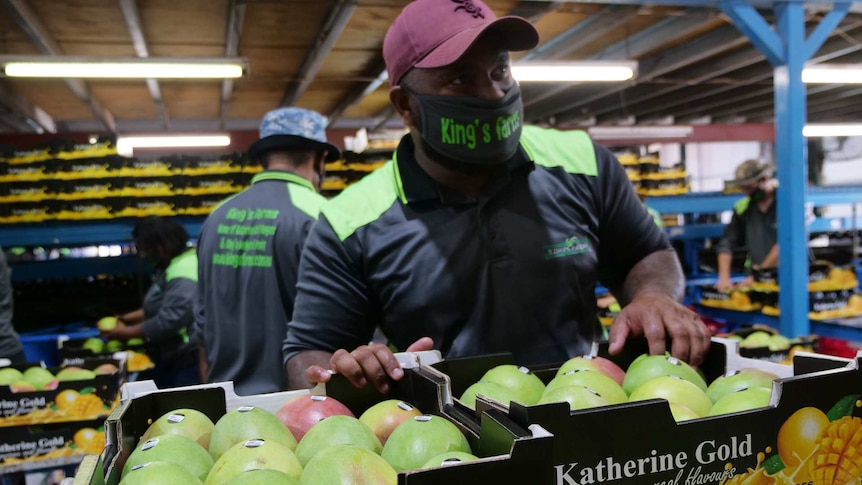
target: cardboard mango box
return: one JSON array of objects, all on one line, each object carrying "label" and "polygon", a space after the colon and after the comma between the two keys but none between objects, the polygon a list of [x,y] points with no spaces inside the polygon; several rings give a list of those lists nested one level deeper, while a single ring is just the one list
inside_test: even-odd
[{"label": "cardboard mango box", "polygon": [[741,311],[748,311],[759,310],[763,304],[754,296],[756,292],[737,290],[732,290],[729,292],[720,292],[711,285],[704,285],[699,288],[700,294],[700,304],[709,307]]},{"label": "cardboard mango box", "polygon": [[66,159],[58,159],[54,161],[55,165],[54,179],[65,180],[88,179],[109,177],[114,178],[123,176],[120,171],[124,163],[124,158],[115,155],[110,156],[86,158]]},{"label": "cardboard mango box", "polygon": [[738,351],[740,356],[750,358],[790,364],[789,360],[792,354],[798,351],[814,352],[817,347],[818,340],[817,336],[802,336],[787,340],[786,348],[771,348],[768,346],[761,346],[751,347],[741,343],[747,337],[758,331],[764,332],[774,335],[779,334],[778,330],[772,327],[760,324],[757,324],[736,329],[723,337],[740,340],[740,343]]},{"label": "cardboard mango box", "polygon": [[[851,317],[862,314],[862,294],[859,289],[847,289],[843,290],[817,291],[809,291],[809,320],[827,320]],[[763,306],[761,310],[765,315],[780,316],[779,299],[779,292],[759,292],[762,296]]]},{"label": "cardboard mango box", "polygon": [[77,462],[76,457],[102,453],[105,441],[104,419],[47,424],[36,426],[18,426],[3,428],[0,434],[0,475],[17,471],[39,468],[44,464],[56,462]]},{"label": "cardboard mango box", "polygon": [[[41,371],[47,380],[40,390],[36,390],[36,386],[24,379],[20,379],[10,385],[0,386],[0,427],[5,437],[6,427],[38,425],[49,423],[89,420],[107,417],[118,401],[120,386],[125,379],[125,365],[123,361],[114,359],[68,360],[60,367],[46,367],[39,363],[11,365],[7,367],[25,373],[28,369],[41,368],[51,373],[50,377]],[[104,366],[106,371],[114,370],[107,374],[98,374],[91,378],[80,380],[60,380],[55,377],[64,367],[74,367],[91,370]]]},{"label": "cardboard mango box", "polygon": [[[862,475],[862,458],[857,450],[862,442],[862,411],[858,405],[862,390],[862,353],[854,360],[807,353],[796,354],[793,367],[738,356],[736,341],[714,338],[710,355],[702,370],[708,382],[726,371],[750,367],[773,371],[781,377],[773,383],[771,402],[766,407],[675,423],[666,401],[657,399],[572,411],[566,403],[525,406],[515,403],[502,407],[513,421],[523,427],[538,424],[553,434],[552,478],[547,484],[570,485],[610,483],[626,485],[685,484],[697,485],[788,484],[825,485],[857,483]],[[435,365],[451,377],[453,396],[457,395],[495,364],[510,363],[504,356],[456,361],[445,361]],[[624,369],[645,347],[627,346],[624,353],[611,358]],[[555,367],[533,369],[545,382],[556,373]],[[501,403],[479,398],[476,409],[501,408]],[[600,346],[596,354],[608,357],[605,346]]]},{"label": "cardboard mango box", "polygon": [[399,473],[398,481],[399,485],[430,485],[444,483],[551,483],[550,452],[551,435],[539,426],[532,429],[520,426],[499,410],[491,409],[477,415],[453,406],[448,378],[431,367],[421,366],[405,372],[405,378],[394,383],[388,395],[381,395],[371,387],[356,389],[345,379],[337,375],[325,386],[325,394],[335,398],[347,405],[357,416],[376,403],[386,399],[400,399],[413,405],[424,413],[442,416],[456,425],[467,438],[473,453],[479,460],[425,470],[414,470]]},{"label": "cardboard mango box", "polygon": [[[829,262],[817,262],[809,265],[808,292],[850,290],[857,288],[859,284],[856,274],[856,268],[852,265],[836,266]],[[753,282],[752,288],[759,291],[768,291],[775,292],[779,291],[778,276],[778,268],[762,268],[752,270]]]},{"label": "cardboard mango box", "polygon": [[108,344],[98,337],[71,339],[60,337],[58,341],[60,358],[65,360],[72,359],[92,359],[123,358],[126,363],[126,372],[140,372],[153,369],[155,365],[149,355],[145,344],[135,345],[130,345],[126,342],[116,341],[118,346],[104,347],[101,352],[94,352],[93,348],[86,345],[88,341],[95,339],[102,340],[106,346]]},{"label": "cardboard mango box", "polygon": [[44,200],[48,200],[56,198],[58,182],[50,180],[42,180],[38,181],[8,182],[0,182],[0,202],[4,203],[27,202],[38,202]]},{"label": "cardboard mango box", "polygon": [[[300,395],[325,393],[347,405],[356,416],[375,403],[385,399],[395,398],[409,402],[424,412],[452,419],[440,406],[448,400],[445,376],[438,372],[421,367],[419,358],[412,369],[404,359],[405,377],[385,396],[369,388],[356,389],[337,374],[329,384],[312,389],[237,397],[230,382],[160,390],[150,381],[126,383],[121,390],[123,400],[106,421],[106,445],[98,460],[91,458],[77,472],[74,483],[81,485],[115,485],[119,482],[122,469],[131,452],[152,421],[167,412],[180,408],[193,408],[202,412],[215,422],[228,411],[244,406],[256,406],[274,413],[287,401]],[[469,416],[470,423],[455,423],[467,436],[480,460],[427,470],[399,473],[398,483],[404,485],[427,485],[453,480],[457,483],[503,483],[505,479],[514,478],[519,483],[546,483],[550,476],[551,436],[539,427],[528,430],[517,425],[501,412],[491,410],[479,419]]]}]

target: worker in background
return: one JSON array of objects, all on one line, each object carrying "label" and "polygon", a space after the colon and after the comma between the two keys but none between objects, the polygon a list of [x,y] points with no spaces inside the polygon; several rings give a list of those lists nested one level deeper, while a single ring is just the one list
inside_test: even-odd
[{"label": "worker in background", "polygon": [[0,359],[7,359],[14,363],[21,363],[26,362],[26,357],[19,336],[14,329],[12,321],[13,317],[13,289],[11,285],[11,272],[5,254],[2,247],[0,247]]},{"label": "worker in background", "polygon": [[734,248],[747,248],[749,269],[776,267],[778,263],[777,229],[775,197],[778,184],[774,176],[773,165],[755,160],[747,160],[737,167],[732,185],[739,188],[746,196],[735,203],[733,215],[716,247],[719,278],[715,288],[721,291],[729,291],[736,286],[741,287],[751,286],[752,276],[748,276],[737,286],[731,280],[731,266]]},{"label": "worker in background", "polygon": [[189,331],[194,320],[193,309],[197,278],[197,257],[194,248],[190,245],[188,233],[182,225],[168,218],[148,217],[137,223],[132,232],[138,256],[152,264],[155,269],[151,285],[144,297],[142,308],[119,316],[116,328],[101,332],[103,337],[109,339],[128,340],[132,338],[144,338],[147,342],[155,365],[153,381],[161,388],[191,385],[200,383],[197,365],[197,351],[189,341]]},{"label": "worker in background", "polygon": [[332,369],[359,386],[371,385],[383,393],[404,374],[388,345],[370,342],[378,324],[392,347],[404,352],[437,349],[448,358],[509,351],[521,365],[559,362],[587,352],[602,335],[596,309],[595,287],[600,280],[625,305],[609,331],[609,351],[618,354],[629,336],[646,336],[652,353],[664,353],[668,339],[673,355],[696,365],[702,362],[710,344],[708,329],[695,313],[680,304],[685,281],[675,252],[638,199],[620,162],[605,148],[592,142],[584,132],[524,127],[520,89],[510,73],[509,51],[524,51],[538,45],[538,33],[530,22],[520,17],[498,18],[482,1],[417,0],[407,5],[389,28],[382,50],[391,86],[390,99],[410,133],[401,140],[393,159],[322,206],[320,218],[312,229],[301,258],[296,303],[283,350],[291,387],[304,387],[329,380]]},{"label": "worker in background", "polygon": [[233,381],[236,390],[240,395],[256,394],[283,390],[286,385],[281,347],[293,310],[300,253],[307,235],[325,200],[318,192],[327,162],[340,159],[340,151],[325,138],[326,119],[317,112],[296,108],[280,108],[266,114],[260,126],[260,139],[249,148],[248,158],[261,162],[265,170],[254,177],[250,187],[225,201],[212,212],[203,225],[198,247],[200,260],[194,336],[201,350],[202,370],[208,382]]}]

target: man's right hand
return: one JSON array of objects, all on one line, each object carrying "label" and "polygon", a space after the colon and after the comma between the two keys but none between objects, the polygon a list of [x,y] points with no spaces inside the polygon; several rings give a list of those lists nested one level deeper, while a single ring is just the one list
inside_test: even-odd
[{"label": "man's right hand", "polygon": [[[361,346],[351,352],[344,349],[340,349],[333,353],[330,359],[330,370],[345,376],[355,387],[364,387],[370,381],[380,393],[389,393],[389,380],[400,380],[404,374],[400,364],[389,347],[380,343],[374,343]],[[312,384],[330,381],[332,373],[317,364],[306,368],[305,377]],[[428,337],[423,337],[412,344],[405,350],[409,352],[419,352],[433,349],[433,340]]]},{"label": "man's right hand", "polygon": [[734,288],[734,284],[731,281],[729,277],[720,277],[717,282],[715,286],[716,289],[722,292],[728,292]]}]

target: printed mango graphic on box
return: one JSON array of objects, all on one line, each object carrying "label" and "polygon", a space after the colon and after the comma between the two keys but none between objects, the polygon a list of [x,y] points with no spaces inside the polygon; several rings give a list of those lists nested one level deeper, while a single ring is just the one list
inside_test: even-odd
[{"label": "printed mango graphic on box", "polygon": [[105,444],[105,433],[101,421],[88,421],[83,423],[65,423],[61,425],[53,425],[45,428],[24,426],[5,429],[3,436],[0,440],[0,465],[7,466],[27,462],[87,454],[100,454]]},{"label": "printed mango graphic on box", "polygon": [[826,413],[815,407],[804,407],[797,410],[782,423],[776,438],[776,445],[758,454],[757,466],[741,472],[724,481],[721,485],[837,485],[858,484],[862,475],[862,418],[852,415],[854,409],[860,407],[859,394],[843,397]]},{"label": "printed mango graphic on box", "polygon": [[13,426],[87,420],[107,416],[119,400],[119,387],[125,378],[124,363],[113,359],[93,359],[77,365],[68,364],[60,368],[50,368],[30,364],[15,365],[0,369],[5,380],[0,382],[0,429]]}]

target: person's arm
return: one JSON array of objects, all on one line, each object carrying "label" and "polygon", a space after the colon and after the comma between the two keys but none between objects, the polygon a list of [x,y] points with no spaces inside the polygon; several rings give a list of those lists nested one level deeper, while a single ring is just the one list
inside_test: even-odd
[{"label": "person's arm", "polygon": [[668,337],[672,340],[671,354],[696,366],[702,362],[710,344],[709,331],[697,314],[680,304],[684,293],[684,277],[677,257],[662,230],[657,227],[637,197],[622,167],[605,148],[597,145],[599,214],[599,278],[619,300],[623,308],[612,324],[609,337],[609,351],[613,354],[619,353],[630,336],[646,336],[651,354],[664,353]]},{"label": "person's arm", "polygon": [[718,280],[715,286],[719,291],[725,292],[730,290],[733,286],[730,275],[731,275],[732,253],[724,252],[717,253],[718,273]]},{"label": "person's arm", "polygon": [[613,322],[609,338],[610,346],[609,351],[613,354],[621,350],[627,337],[634,335],[647,337],[651,354],[659,354],[665,352],[667,339],[671,339],[671,354],[693,365],[699,365],[704,359],[710,344],[710,333],[698,315],[680,304],[684,290],[684,277],[676,254],[671,251],[657,251],[642,259],[629,273],[623,287],[624,298],[630,302],[622,310]]},{"label": "person's arm", "polygon": [[118,320],[127,325],[135,325],[139,324],[143,321],[145,317],[144,312],[142,308],[126,313],[117,316]]},{"label": "person's arm", "polygon": [[195,295],[194,312],[194,318],[190,338],[191,342],[198,347],[198,362],[201,379],[203,383],[207,382],[208,372],[209,368],[207,359],[206,340],[204,332],[206,323],[203,291],[204,289],[202,275],[199,269],[199,277]]},{"label": "person's arm", "polygon": [[110,340],[128,340],[134,338],[144,338],[146,337],[140,324],[134,325],[125,325],[121,319],[113,329],[100,331],[101,336]]},{"label": "person's arm", "polygon": [[200,378],[202,383],[206,383],[208,376],[208,366],[206,350],[203,346],[198,346],[198,359]]},{"label": "person's arm", "polygon": [[733,254],[733,249],[740,245],[740,238],[743,237],[744,229],[740,215],[734,212],[730,222],[725,227],[724,233],[716,245],[718,273],[718,280],[715,286],[719,291],[728,291],[732,289],[731,274]]},{"label": "person's arm", "polygon": [[764,268],[768,268],[777,267],[778,264],[779,248],[777,244],[772,246],[769,252],[764,259],[757,267]]},{"label": "person's arm", "polygon": [[191,279],[183,277],[177,277],[166,282],[164,289],[162,304],[157,314],[144,320],[140,326],[142,332],[148,341],[158,342],[174,336],[183,329],[190,327],[193,321],[193,302],[196,292],[196,282]]},{"label": "person's arm", "polygon": [[[370,383],[380,392],[388,392],[390,379],[399,380],[404,374],[390,348],[380,343],[369,344],[379,319],[369,287],[356,261],[361,251],[356,234],[341,241],[324,215],[320,219],[313,226],[301,255],[294,312],[283,347],[285,367],[289,389],[307,388],[319,382],[327,382],[330,377],[329,369],[342,374],[358,388]],[[429,350],[432,344],[429,339],[422,339],[415,345],[410,347],[408,351]]]},{"label": "person's arm", "polygon": [[370,341],[373,331],[369,290],[358,266],[351,255],[351,249],[359,252],[356,234],[342,242],[322,213],[319,220],[313,225],[301,254],[293,313],[283,346],[285,367],[290,389],[306,388],[319,382],[328,382],[331,356],[339,349],[354,349]]}]

